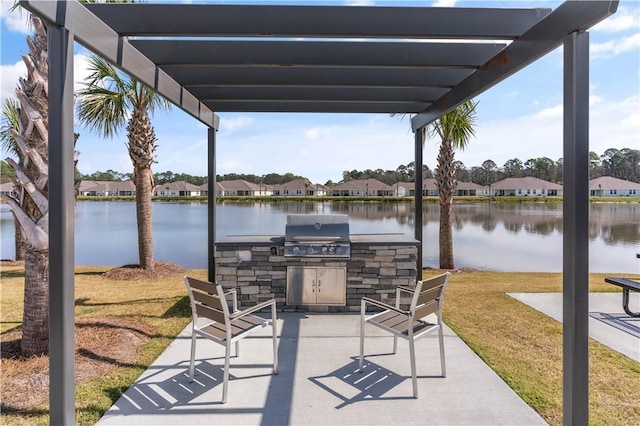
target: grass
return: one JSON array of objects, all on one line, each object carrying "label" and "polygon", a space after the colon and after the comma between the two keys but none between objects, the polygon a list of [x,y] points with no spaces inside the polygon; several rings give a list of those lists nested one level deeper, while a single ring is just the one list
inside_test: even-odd
[{"label": "grass", "polygon": [[[562,292],[561,273],[510,273],[455,271],[447,290],[444,316],[448,325],[530,405],[551,425],[560,425],[562,421],[562,325],[505,294],[511,292]],[[97,318],[141,324],[149,333],[149,338],[138,353],[134,362],[115,364],[100,376],[76,387],[76,420],[78,425],[92,425],[167,346],[190,320],[186,293],[179,275],[159,279],[123,281],[104,279],[101,274],[108,268],[94,267],[78,267],[76,271],[76,317],[78,321]],[[592,425],[619,425],[640,424],[640,364],[592,340],[590,344],[590,420]],[[2,288],[2,310],[0,316],[3,334],[19,326],[22,316],[23,268],[3,265],[1,270]],[[45,402],[20,413],[3,413],[0,422],[7,425],[48,425],[48,408]],[[604,274],[591,274],[590,291],[619,291],[616,287],[604,284]],[[188,273],[206,280],[206,270],[192,270]],[[2,359],[3,377],[9,361]],[[426,271],[425,275],[434,274],[438,271]]]},{"label": "grass", "polygon": [[[527,273],[466,272],[453,274],[448,286],[444,308],[444,321],[531,406],[550,424],[559,426],[562,422],[562,324],[511,298],[507,293],[526,292],[562,292],[562,276],[558,273]],[[596,425],[621,425],[640,424],[640,364],[595,341],[589,340],[589,391],[590,423]],[[590,274],[589,290],[593,292],[606,291],[620,291],[604,282],[604,274]]]}]

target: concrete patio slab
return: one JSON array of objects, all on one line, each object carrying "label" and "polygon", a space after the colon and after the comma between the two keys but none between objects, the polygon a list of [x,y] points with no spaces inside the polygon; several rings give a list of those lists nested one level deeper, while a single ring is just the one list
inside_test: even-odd
[{"label": "concrete patio slab", "polygon": [[[640,362],[640,318],[631,317],[624,312],[622,305],[622,293],[589,293],[589,336],[594,339],[636,361]],[[561,322],[563,314],[562,293],[514,293],[510,296]],[[640,294],[631,292],[629,307],[634,311],[640,311]]]},{"label": "concrete patio slab", "polygon": [[231,364],[228,403],[221,405],[222,383],[223,347],[204,339],[198,341],[196,368],[198,373],[193,383],[188,383],[187,374],[191,331],[189,326],[181,334],[99,421],[98,425],[186,425],[209,424],[234,425],[388,425],[393,424],[438,425],[531,425],[546,424],[542,418],[516,395],[471,349],[449,329],[445,330],[447,378],[441,377],[437,339],[436,335],[419,340],[416,345],[418,371],[419,399],[412,398],[408,346],[406,342],[400,340],[397,354],[391,355],[392,338],[368,325],[365,345],[365,373],[356,373],[359,345],[359,315],[350,314],[282,313],[278,319],[280,368],[278,375],[271,375],[271,345],[269,328],[241,341],[240,357],[232,357]]}]

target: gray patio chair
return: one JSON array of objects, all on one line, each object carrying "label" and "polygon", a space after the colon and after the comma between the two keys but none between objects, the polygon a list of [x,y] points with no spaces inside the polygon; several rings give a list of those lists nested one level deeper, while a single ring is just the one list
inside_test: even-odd
[{"label": "gray patio chair", "polygon": [[[360,355],[359,362],[359,372],[363,372],[364,350],[364,341],[365,323],[371,324],[393,334],[393,354],[397,353],[397,340],[398,336],[409,341],[409,346],[414,399],[418,397],[414,341],[432,332],[437,330],[439,334],[440,357],[442,376],[446,378],[446,371],[441,313],[444,297],[444,292],[450,275],[448,272],[441,275],[422,281],[418,281],[414,288],[398,286],[396,290],[396,302],[395,306],[365,297],[361,301]],[[408,311],[400,309],[400,300],[403,292],[412,295]],[[385,310],[366,317],[367,306],[374,306]],[[431,314],[436,314],[436,322],[432,323],[422,319]]]},{"label": "gray patio chair", "polygon": [[[273,335],[273,373],[277,374],[278,367],[276,313],[276,304],[274,299],[267,300],[245,310],[238,310],[236,290],[232,289],[224,291],[221,285],[184,276],[184,282],[187,288],[191,304],[193,319],[191,351],[189,373],[189,382],[194,380],[196,342],[198,336],[203,336],[225,346],[225,361],[223,377],[223,386],[222,403],[226,403],[229,374],[229,369],[231,345],[235,343],[236,356],[239,356],[239,340],[268,325],[272,325]],[[252,314],[252,313],[271,305],[271,319],[266,319]],[[232,296],[232,310],[230,312],[226,296]]]}]

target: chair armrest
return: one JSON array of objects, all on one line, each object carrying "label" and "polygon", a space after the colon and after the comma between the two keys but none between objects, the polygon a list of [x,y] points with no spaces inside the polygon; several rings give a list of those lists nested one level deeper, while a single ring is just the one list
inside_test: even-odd
[{"label": "chair armrest", "polygon": [[415,288],[408,287],[404,286],[397,286],[397,289],[401,291],[404,291],[408,293],[413,294],[415,293]]},{"label": "chair armrest", "polygon": [[238,311],[237,295],[237,291],[235,288],[231,288],[223,292],[224,297],[225,296],[232,295],[232,308],[234,313]]},{"label": "chair armrest", "polygon": [[270,299],[257,304],[253,306],[243,310],[235,312],[229,315],[229,320],[234,320],[242,317],[257,311],[271,305],[275,306],[275,299]]},{"label": "chair armrest", "polygon": [[391,310],[402,314],[408,314],[408,311],[402,310],[396,307],[367,297],[363,297],[361,300],[365,303],[365,307],[367,303],[368,304],[374,305],[382,308],[385,309]]}]

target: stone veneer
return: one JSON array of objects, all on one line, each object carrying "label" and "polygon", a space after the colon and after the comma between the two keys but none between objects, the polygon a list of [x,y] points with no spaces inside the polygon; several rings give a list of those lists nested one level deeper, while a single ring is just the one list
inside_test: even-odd
[{"label": "stone veneer", "polygon": [[[224,242],[216,244],[215,258],[216,268],[216,281],[224,287],[237,289],[239,306],[250,306],[267,299],[275,298],[278,309],[282,311],[351,312],[359,311],[361,297],[365,296],[388,303],[395,303],[395,290],[398,285],[415,285],[417,273],[417,246],[413,244],[386,242],[382,244],[375,241],[368,243],[351,244],[351,255],[350,259],[312,258],[301,258],[283,257],[283,243]],[[326,306],[320,305],[286,306],[286,283],[287,266],[308,266],[345,267],[347,271],[346,296],[346,306]]]}]

